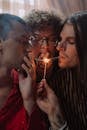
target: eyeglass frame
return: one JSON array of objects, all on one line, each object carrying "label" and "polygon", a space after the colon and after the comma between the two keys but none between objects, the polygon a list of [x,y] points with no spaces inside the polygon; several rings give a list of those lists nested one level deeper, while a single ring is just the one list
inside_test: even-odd
[{"label": "eyeglass frame", "polygon": [[49,38],[45,36],[41,37],[38,36],[38,38],[36,34],[36,36],[32,35],[30,36],[28,41],[31,46],[33,47],[34,46],[33,43],[34,41],[39,43],[42,44],[43,44],[44,40],[48,46],[49,45],[49,41],[52,43],[55,43],[54,46],[56,47],[57,46],[56,43],[57,42],[58,40],[53,41],[55,40],[48,40],[50,39]]}]

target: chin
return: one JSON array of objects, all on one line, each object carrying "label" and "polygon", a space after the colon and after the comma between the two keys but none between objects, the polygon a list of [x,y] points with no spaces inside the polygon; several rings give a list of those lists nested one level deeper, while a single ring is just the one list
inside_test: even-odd
[{"label": "chin", "polygon": [[58,63],[59,67],[63,69],[68,67],[66,64],[62,63]]}]

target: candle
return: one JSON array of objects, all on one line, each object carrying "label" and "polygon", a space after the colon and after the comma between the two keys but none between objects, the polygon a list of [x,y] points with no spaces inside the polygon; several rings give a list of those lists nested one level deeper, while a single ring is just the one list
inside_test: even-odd
[{"label": "candle", "polygon": [[44,64],[45,62],[44,70],[44,74],[43,78],[45,79],[46,75],[46,68],[47,64],[49,61],[49,59],[45,58],[43,60]]},{"label": "candle", "polygon": [[45,80],[46,76],[46,73],[47,65],[50,61],[57,60],[59,58],[57,57],[48,58],[44,57],[43,59],[36,58],[34,59],[38,62],[44,62],[44,73],[43,77]]},{"label": "candle", "polygon": [[46,67],[47,63],[45,63],[44,72],[43,80],[44,78],[45,80],[46,74]]}]

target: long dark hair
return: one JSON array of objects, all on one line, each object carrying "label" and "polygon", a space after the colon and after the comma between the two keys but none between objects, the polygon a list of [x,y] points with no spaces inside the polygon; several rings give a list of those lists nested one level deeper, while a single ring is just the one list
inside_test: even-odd
[{"label": "long dark hair", "polygon": [[81,81],[85,83],[87,80],[87,11],[83,11],[76,13],[71,16],[66,20],[64,24],[70,22],[73,26],[76,38],[76,46],[79,58],[80,64],[80,77]]}]

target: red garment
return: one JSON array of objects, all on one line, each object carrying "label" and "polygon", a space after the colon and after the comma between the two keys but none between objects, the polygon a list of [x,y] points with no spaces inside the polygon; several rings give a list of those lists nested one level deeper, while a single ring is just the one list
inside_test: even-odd
[{"label": "red garment", "polygon": [[42,120],[40,111],[37,106],[35,106],[30,117],[28,116],[26,111],[23,106],[21,95],[17,84],[12,88],[12,89],[6,101],[6,102],[3,107],[0,111],[0,130],[47,130],[47,127],[44,121]]}]

